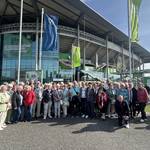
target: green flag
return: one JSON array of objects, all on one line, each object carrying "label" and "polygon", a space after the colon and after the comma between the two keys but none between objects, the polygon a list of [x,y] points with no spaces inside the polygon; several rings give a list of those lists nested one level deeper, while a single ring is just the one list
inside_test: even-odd
[{"label": "green flag", "polygon": [[130,2],[130,7],[129,5],[130,9],[130,14],[131,18],[130,16],[131,20],[131,42],[137,42],[138,40],[138,24],[139,10],[141,3],[142,0],[129,0]]},{"label": "green flag", "polygon": [[72,68],[79,67],[81,65],[80,52],[80,47],[72,46]]}]

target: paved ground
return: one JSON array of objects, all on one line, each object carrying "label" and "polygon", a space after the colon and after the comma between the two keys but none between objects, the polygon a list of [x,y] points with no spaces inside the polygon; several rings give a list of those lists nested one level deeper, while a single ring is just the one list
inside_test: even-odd
[{"label": "paved ground", "polygon": [[139,120],[137,119],[130,125],[130,129],[120,128],[117,127],[117,119],[111,120],[103,121],[99,119],[91,120],[87,120],[79,118],[75,118],[55,120],[42,121],[40,120],[34,121],[30,123],[20,123],[16,125],[9,125],[4,131],[0,131],[0,150],[150,150],[150,116],[146,123],[139,123]]}]

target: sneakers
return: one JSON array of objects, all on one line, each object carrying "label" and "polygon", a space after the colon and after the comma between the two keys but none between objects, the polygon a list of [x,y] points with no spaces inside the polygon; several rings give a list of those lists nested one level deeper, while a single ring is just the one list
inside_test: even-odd
[{"label": "sneakers", "polygon": [[125,128],[129,129],[129,124],[127,124],[126,123]]},{"label": "sneakers", "polygon": [[52,116],[50,115],[47,116],[51,119],[52,119]]},{"label": "sneakers", "polygon": [[2,128],[6,128],[8,126],[4,124],[3,123]]},{"label": "sneakers", "polygon": [[144,119],[141,119],[140,122],[143,123],[144,121]]},{"label": "sneakers", "polygon": [[85,118],[88,119],[88,115],[86,115]]},{"label": "sneakers", "polygon": [[46,120],[46,116],[44,116],[43,119]]},{"label": "sneakers", "polygon": [[0,127],[0,131],[4,130],[2,129],[4,128]]},{"label": "sneakers", "polygon": [[86,116],[84,114],[80,117],[84,118]]},{"label": "sneakers", "polygon": [[105,114],[104,115],[103,113],[101,118],[104,120],[106,119]]}]

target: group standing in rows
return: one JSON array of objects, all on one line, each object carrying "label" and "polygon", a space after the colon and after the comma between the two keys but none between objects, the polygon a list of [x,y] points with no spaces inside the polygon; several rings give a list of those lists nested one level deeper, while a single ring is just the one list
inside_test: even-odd
[{"label": "group standing in rows", "polygon": [[7,127],[6,123],[17,123],[20,121],[29,121],[29,122],[33,119],[37,119],[42,117],[45,121],[45,119],[73,117],[79,116],[83,118],[88,118],[92,119],[96,117],[101,117],[104,121],[107,117],[110,118],[118,117],[118,125],[121,126],[124,124],[126,128],[129,128],[129,119],[136,117],[137,113],[141,113],[141,117],[140,121],[143,122],[147,119],[145,109],[147,103],[149,99],[148,92],[141,82],[134,86],[131,81],[117,82],[106,81],[100,82],[78,82],[76,81],[68,83],[62,83],[64,82],[56,83],[45,83],[44,85],[39,82],[35,82],[31,81],[30,83],[26,84],[22,82],[18,84],[14,82],[10,83],[11,84],[5,83],[0,86],[0,131]]}]

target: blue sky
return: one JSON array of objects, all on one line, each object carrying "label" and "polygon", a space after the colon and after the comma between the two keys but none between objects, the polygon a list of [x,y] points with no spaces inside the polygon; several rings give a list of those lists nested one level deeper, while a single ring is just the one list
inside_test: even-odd
[{"label": "blue sky", "polygon": [[[107,20],[117,27],[122,31],[127,34],[128,32],[128,28],[127,5],[127,1],[129,0],[81,0],[91,7]],[[145,48],[150,51],[150,13],[150,0],[142,0],[142,2],[139,14],[139,43]]]}]

